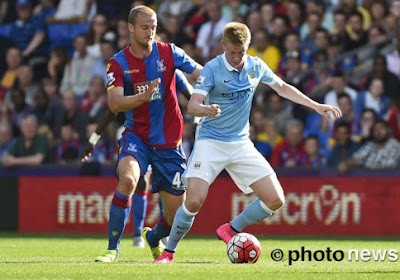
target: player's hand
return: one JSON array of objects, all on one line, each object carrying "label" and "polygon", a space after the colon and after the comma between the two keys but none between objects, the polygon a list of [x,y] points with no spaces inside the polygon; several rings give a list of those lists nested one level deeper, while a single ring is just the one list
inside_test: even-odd
[{"label": "player's hand", "polygon": [[151,82],[148,89],[142,94],[143,100],[144,102],[148,102],[150,101],[158,86],[161,82],[161,80],[162,79],[158,78],[152,81]]},{"label": "player's hand", "polygon": [[314,109],[316,112],[327,118],[332,119],[336,119],[341,117],[342,115],[342,113],[339,108],[338,108],[334,106],[323,104],[318,104]]},{"label": "player's hand", "polygon": [[85,147],[82,153],[82,154],[81,158],[82,162],[86,162],[89,158],[90,157],[91,157],[94,146],[93,144],[88,143]]},{"label": "player's hand", "polygon": [[208,107],[207,116],[213,118],[219,117],[221,113],[221,110],[219,105],[217,104],[213,104]]}]

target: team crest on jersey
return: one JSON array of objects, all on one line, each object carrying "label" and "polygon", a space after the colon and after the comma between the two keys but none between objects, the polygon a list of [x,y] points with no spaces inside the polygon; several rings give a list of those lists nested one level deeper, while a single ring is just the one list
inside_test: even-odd
[{"label": "team crest on jersey", "polygon": [[250,72],[248,74],[249,79],[254,79],[256,76],[254,71]]},{"label": "team crest on jersey", "polygon": [[157,60],[156,62],[157,66],[157,71],[160,72],[164,72],[166,70],[166,66],[164,66],[164,61],[162,58],[161,60]]},{"label": "team crest on jersey", "polygon": [[130,143],[129,142],[127,150],[131,152],[137,152],[137,148],[135,147],[138,145]]}]

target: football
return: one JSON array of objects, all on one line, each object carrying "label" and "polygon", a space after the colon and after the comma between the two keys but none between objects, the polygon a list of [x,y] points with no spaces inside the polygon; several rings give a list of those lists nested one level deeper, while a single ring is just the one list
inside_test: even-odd
[{"label": "football", "polygon": [[232,263],[255,263],[259,259],[261,252],[261,247],[260,243],[256,237],[251,234],[247,233],[239,233],[231,238],[227,245],[227,253],[229,258]]}]

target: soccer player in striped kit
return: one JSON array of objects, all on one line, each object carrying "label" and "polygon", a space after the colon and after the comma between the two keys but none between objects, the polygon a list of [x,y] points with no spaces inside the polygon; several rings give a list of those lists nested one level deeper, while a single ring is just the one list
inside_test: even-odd
[{"label": "soccer player in striped kit", "polygon": [[109,106],[112,112],[125,112],[126,119],[125,124],[126,128],[119,142],[120,146],[117,172],[119,183],[112,202],[108,227],[109,243],[107,251],[95,259],[100,262],[113,262],[118,258],[119,250],[119,244],[131,208],[131,197],[134,192],[140,176],[145,174],[148,165],[151,164],[153,169],[153,178],[152,191],[160,194],[164,208],[164,215],[153,229],[144,228],[142,234],[145,240],[149,245],[155,259],[160,256],[163,250],[160,239],[169,235],[170,228],[176,211],[183,203],[185,190],[180,177],[186,166],[186,159],[181,144],[183,129],[183,119],[176,96],[175,77],[175,69],[179,69],[197,78],[202,68],[181,49],[172,44],[158,42],[154,40],[157,24],[157,16],[153,10],[145,6],[137,6],[130,11],[128,23],[131,39],[131,44],[111,58],[107,68],[108,84],[107,94]]}]

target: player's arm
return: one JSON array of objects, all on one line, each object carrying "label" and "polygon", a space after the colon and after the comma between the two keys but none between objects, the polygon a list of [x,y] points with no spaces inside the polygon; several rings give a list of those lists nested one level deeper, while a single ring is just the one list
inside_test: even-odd
[{"label": "player's arm", "polygon": [[176,69],[175,72],[176,82],[176,86],[177,92],[179,92],[189,101],[193,92],[193,87],[188,81],[185,75],[178,69]]},{"label": "player's arm", "polygon": [[330,112],[332,113],[334,118],[339,118],[342,114],[339,108],[332,106],[318,103],[302,93],[298,89],[291,85],[281,80],[271,85],[270,84],[271,88],[275,90],[280,96],[290,100],[296,103],[309,107],[313,109],[320,114],[327,118],[331,118]]},{"label": "player's arm", "polygon": [[115,118],[115,114],[112,112],[107,108],[107,110],[105,114],[100,121],[95,131],[90,137],[87,144],[83,150],[81,158],[84,163],[89,157],[90,157],[95,145],[96,145],[104,131],[111,121]]},{"label": "player's arm", "polygon": [[212,118],[219,117],[221,112],[220,106],[216,104],[208,105],[204,105],[203,102],[206,97],[205,95],[194,93],[191,97],[188,104],[187,112],[192,115],[199,117],[207,116]]},{"label": "player's arm", "polygon": [[195,80],[197,79],[200,73],[203,68],[204,67],[196,62],[196,67],[194,71],[190,74],[193,78]]}]

